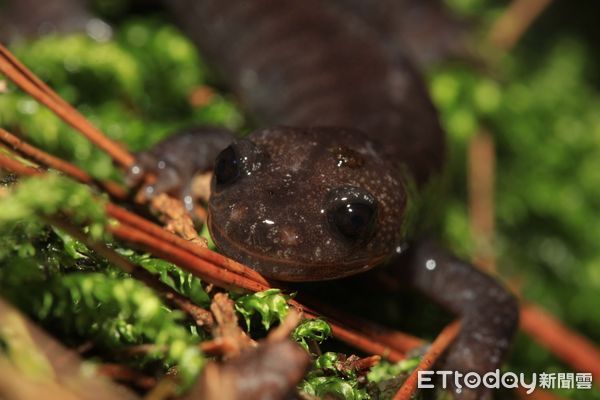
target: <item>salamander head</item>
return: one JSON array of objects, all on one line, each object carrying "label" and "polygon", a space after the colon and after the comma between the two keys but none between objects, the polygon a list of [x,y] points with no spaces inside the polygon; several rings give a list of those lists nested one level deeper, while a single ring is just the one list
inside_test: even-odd
[{"label": "salamander head", "polygon": [[238,140],[221,152],[216,161],[209,207],[209,228],[217,247],[227,255],[254,268],[265,276],[280,280],[297,281],[309,281],[339,278],[369,269],[391,255],[402,240],[404,213],[407,202],[406,190],[396,167],[381,157],[370,141],[360,131],[338,128],[300,128],[277,127],[254,132],[246,139]]}]

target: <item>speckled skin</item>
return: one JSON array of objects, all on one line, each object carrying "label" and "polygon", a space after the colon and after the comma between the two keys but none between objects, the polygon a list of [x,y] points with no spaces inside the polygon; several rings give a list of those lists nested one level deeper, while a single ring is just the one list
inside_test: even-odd
[{"label": "speckled skin", "polygon": [[[518,308],[516,300],[501,284],[466,263],[456,259],[431,241],[413,239],[410,251],[399,255],[397,250],[405,247],[405,222],[411,210],[413,188],[424,188],[441,169],[444,158],[444,137],[435,112],[420,78],[410,64],[396,49],[382,44],[381,37],[356,19],[349,19],[330,2],[315,0],[168,0],[168,4],[182,27],[209,58],[260,124],[271,128],[260,129],[232,145],[240,171],[235,181],[220,183],[214,178],[209,208],[209,227],[216,244],[223,253],[251,266],[270,278],[295,281],[333,279],[363,271],[385,260],[398,266],[396,278],[412,285],[462,318],[464,328],[447,355],[445,367],[464,372],[493,370],[499,366],[517,328]],[[349,241],[337,234],[328,217],[334,203],[346,197],[367,200],[375,205],[373,234],[356,241]],[[186,159],[194,149],[184,144],[178,148],[168,147],[168,157]],[[482,398],[490,393],[463,389],[457,398]],[[205,135],[196,135],[197,143],[210,142]]]}]

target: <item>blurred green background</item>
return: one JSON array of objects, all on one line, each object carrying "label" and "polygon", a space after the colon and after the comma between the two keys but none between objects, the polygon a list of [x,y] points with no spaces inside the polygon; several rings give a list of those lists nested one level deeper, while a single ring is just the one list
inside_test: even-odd
[{"label": "blurred green background", "polygon": [[[470,141],[482,127],[493,135],[496,153],[495,236],[494,245],[499,273],[509,282],[517,282],[523,298],[541,305],[568,325],[600,345],[600,183],[600,29],[597,23],[600,7],[595,1],[566,2],[555,1],[509,54],[495,61],[493,69],[454,61],[435,66],[425,72],[450,142],[451,154],[449,169],[451,181],[443,228],[445,238],[456,251],[465,255],[473,253],[468,211],[467,152]],[[191,43],[169,21],[157,5],[143,1],[94,0],[93,12],[111,26],[100,25],[109,35],[45,35],[35,40],[17,43],[12,48],[18,57],[102,130],[135,151],[149,147],[178,128],[193,124],[220,124],[239,131],[246,129],[245,116],[233,97],[221,87]],[[11,129],[54,154],[76,162],[98,178],[119,177],[108,157],[78,136],[45,109],[9,84],[7,93],[0,94],[0,125]],[[530,339],[521,334],[507,370],[534,372],[564,372],[570,369]],[[473,40],[482,39],[508,2],[487,0],[447,0],[450,7],[458,14],[470,20]],[[592,391],[557,392],[578,399],[600,398],[597,388]],[[190,93],[213,93],[190,103]]]}]

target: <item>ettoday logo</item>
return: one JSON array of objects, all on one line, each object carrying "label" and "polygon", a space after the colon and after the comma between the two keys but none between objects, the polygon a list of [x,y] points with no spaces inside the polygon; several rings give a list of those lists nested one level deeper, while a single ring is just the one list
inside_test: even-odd
[{"label": "ettoday logo", "polygon": [[[483,387],[492,389],[521,387],[525,389],[527,394],[531,394],[538,387],[546,389],[562,388],[567,389],[577,388],[578,389],[591,389],[592,379],[592,373],[532,373],[528,380],[523,372],[518,374],[511,372],[501,373],[499,369],[481,375],[476,372],[463,373],[456,371],[438,370],[440,371],[428,371],[424,370],[418,371],[418,388],[423,389],[432,388],[436,387],[434,383],[440,382],[443,389],[449,388],[451,385],[459,394],[464,387],[472,389]],[[434,379],[439,376],[438,380]]]}]

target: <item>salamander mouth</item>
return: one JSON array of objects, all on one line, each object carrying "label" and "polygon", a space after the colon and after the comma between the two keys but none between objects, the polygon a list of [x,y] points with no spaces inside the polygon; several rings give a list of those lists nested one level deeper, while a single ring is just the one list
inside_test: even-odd
[{"label": "salamander mouth", "polygon": [[243,264],[247,265],[267,278],[283,281],[298,282],[331,280],[345,277],[366,271],[383,262],[387,257],[381,256],[355,260],[349,263],[321,263],[307,262],[278,258],[255,252],[226,236],[220,228],[214,225],[209,214],[208,226],[212,239],[219,250],[224,254]]}]

